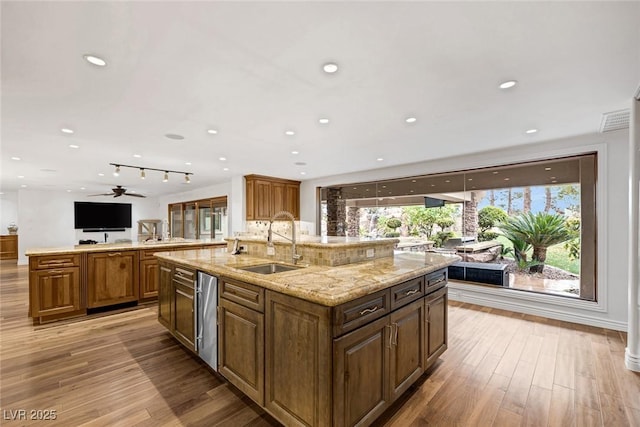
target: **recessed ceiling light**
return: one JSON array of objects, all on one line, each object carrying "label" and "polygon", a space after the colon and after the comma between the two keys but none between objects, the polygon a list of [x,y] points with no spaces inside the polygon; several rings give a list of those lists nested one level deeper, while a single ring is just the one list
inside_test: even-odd
[{"label": "recessed ceiling light", "polygon": [[285,130],[285,134],[289,136],[295,135],[295,132],[291,130],[287,130],[286,132]]},{"label": "recessed ceiling light", "polygon": [[318,120],[320,124],[327,124],[329,123],[329,119],[327,118],[321,118]]},{"label": "recessed ceiling light", "polygon": [[102,176],[101,177],[105,176],[104,173],[98,173],[98,176]]},{"label": "recessed ceiling light", "polygon": [[225,157],[219,157],[219,160],[221,161],[225,161],[228,159]]},{"label": "recessed ceiling light", "polygon": [[207,133],[212,134],[217,134],[218,132],[217,130],[213,129],[209,129],[208,128]]},{"label": "recessed ceiling light", "polygon": [[24,178],[24,175],[20,175],[18,176],[16,177],[20,179]]},{"label": "recessed ceiling light", "polygon": [[553,183],[557,183],[557,181],[555,180],[550,181]]},{"label": "recessed ceiling light", "polygon": [[556,178],[557,177],[554,176],[550,177],[550,179],[555,180]]},{"label": "recessed ceiling light", "polygon": [[106,66],[107,62],[103,59],[94,55],[86,54],[82,56],[85,60],[94,65],[102,67]]},{"label": "recessed ceiling light", "polygon": [[73,190],[70,189],[65,190],[69,193]]},{"label": "recessed ceiling light", "polygon": [[505,181],[509,181],[511,179],[507,177],[508,178],[504,178]]},{"label": "recessed ceiling light", "polygon": [[74,149],[78,149],[79,147],[80,146],[73,144],[71,144],[67,147]]},{"label": "recessed ceiling light", "polygon": [[410,190],[410,193],[414,193],[414,190]]},{"label": "recessed ceiling light", "polygon": [[429,186],[434,187],[435,187],[435,184],[432,184]]},{"label": "recessed ceiling light", "polygon": [[380,162],[384,160],[384,158],[380,158],[382,157],[375,159]]},{"label": "recessed ceiling light", "polygon": [[21,186],[22,188],[26,188],[28,186],[26,184],[22,184]]},{"label": "recessed ceiling light", "polygon": [[80,187],[80,190],[84,190],[87,188],[84,187]]},{"label": "recessed ceiling light", "polygon": [[545,167],[544,170],[546,171],[550,171],[551,169],[551,167]]},{"label": "recessed ceiling light", "polygon": [[517,81],[515,80],[509,80],[501,83],[499,86],[502,89],[506,89],[514,87],[517,83]]},{"label": "recessed ceiling light", "polygon": [[499,174],[499,171],[494,171],[492,172],[494,175]]},{"label": "recessed ceiling light", "polygon": [[323,70],[327,73],[332,74],[338,71],[338,65],[335,63],[325,63],[323,66]]},{"label": "recessed ceiling light", "polygon": [[306,175],[306,172],[300,172],[301,175]]},{"label": "recessed ceiling light", "polygon": [[296,150],[290,152],[292,153],[290,154],[297,155],[299,154],[299,151],[294,151]]},{"label": "recessed ceiling light", "polygon": [[11,157],[11,160],[19,161],[22,159],[19,157]]},{"label": "recessed ceiling light", "polygon": [[417,119],[416,117],[409,117],[405,119],[405,122],[410,123],[414,123],[418,120]]},{"label": "recessed ceiling light", "polygon": [[227,167],[223,168],[223,171],[228,171],[229,169],[230,168],[225,168]]},{"label": "recessed ceiling light", "polygon": [[445,180],[446,183],[450,183],[452,181],[448,180]]},{"label": "recessed ceiling light", "polygon": [[468,181],[473,181],[473,178],[468,178]]},{"label": "recessed ceiling light", "polygon": [[143,156],[139,154],[133,154],[133,157],[136,158],[140,158]]},{"label": "recessed ceiling light", "polygon": [[66,134],[73,134],[74,132],[74,130],[67,128],[63,128],[59,130],[62,130],[60,131]]},{"label": "recessed ceiling light", "polygon": [[185,162],[185,165],[189,166],[193,164],[190,162]]},{"label": "recessed ceiling light", "polygon": [[410,182],[415,183],[418,181],[414,179]]},{"label": "recessed ceiling light", "polygon": [[529,129],[524,132],[527,134],[533,134],[538,132],[538,129],[532,128],[533,129]]}]

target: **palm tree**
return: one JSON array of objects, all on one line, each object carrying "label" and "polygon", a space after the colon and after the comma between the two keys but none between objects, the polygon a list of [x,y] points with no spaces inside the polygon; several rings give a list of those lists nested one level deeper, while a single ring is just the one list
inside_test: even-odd
[{"label": "palm tree", "polygon": [[512,243],[519,241],[524,242],[533,247],[532,260],[537,263],[529,268],[530,272],[534,273],[536,272],[541,273],[543,270],[548,247],[570,240],[572,238],[572,234],[570,230],[566,225],[564,218],[559,215],[554,215],[543,212],[535,214],[529,212],[509,219],[497,226]]}]

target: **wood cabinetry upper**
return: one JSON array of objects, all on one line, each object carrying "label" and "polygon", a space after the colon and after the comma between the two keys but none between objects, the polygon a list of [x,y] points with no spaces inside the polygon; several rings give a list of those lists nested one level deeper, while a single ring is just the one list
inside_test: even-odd
[{"label": "wood cabinetry upper", "polygon": [[257,175],[245,175],[246,191],[246,220],[270,220],[274,214],[283,210],[292,213],[297,220],[300,216],[300,181],[296,181]]}]

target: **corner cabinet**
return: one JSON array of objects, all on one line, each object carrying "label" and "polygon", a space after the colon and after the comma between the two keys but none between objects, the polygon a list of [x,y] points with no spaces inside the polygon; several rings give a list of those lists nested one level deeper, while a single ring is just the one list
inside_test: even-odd
[{"label": "corner cabinet", "polygon": [[83,302],[80,275],[81,255],[66,255],[64,256],[42,256],[30,258],[30,316],[42,322],[46,320],[52,320],[63,317],[71,317],[84,314],[85,306]]},{"label": "corner cabinet", "polygon": [[297,220],[300,216],[300,181],[296,181],[264,176],[258,175],[245,175],[246,193],[246,220],[270,220],[274,214],[283,210],[292,213]]}]

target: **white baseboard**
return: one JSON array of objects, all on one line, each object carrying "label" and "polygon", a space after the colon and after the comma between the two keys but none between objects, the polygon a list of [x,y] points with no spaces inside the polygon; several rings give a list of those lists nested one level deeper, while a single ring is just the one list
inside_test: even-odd
[{"label": "white baseboard", "polygon": [[625,348],[625,365],[627,369],[637,372],[640,372],[640,355],[634,354],[632,354],[629,350],[629,348]]}]

